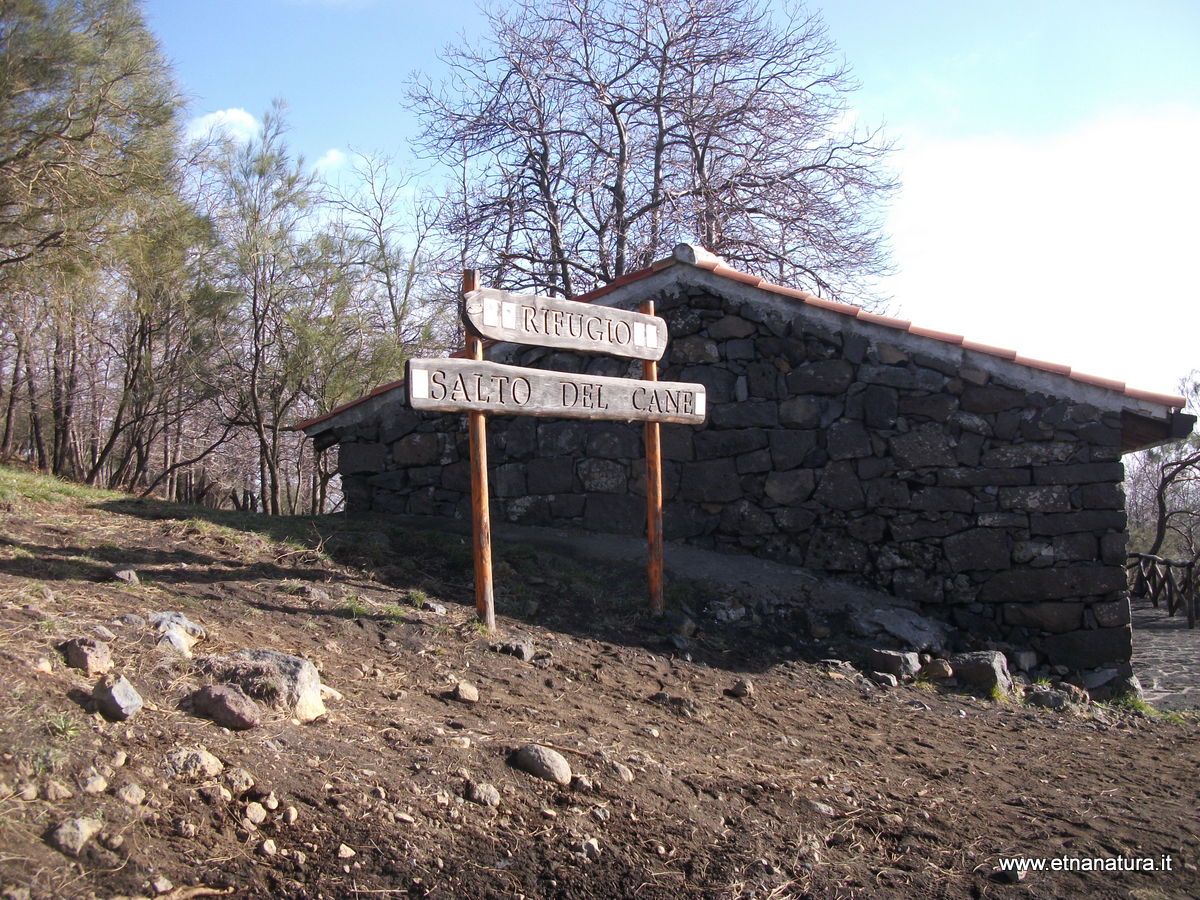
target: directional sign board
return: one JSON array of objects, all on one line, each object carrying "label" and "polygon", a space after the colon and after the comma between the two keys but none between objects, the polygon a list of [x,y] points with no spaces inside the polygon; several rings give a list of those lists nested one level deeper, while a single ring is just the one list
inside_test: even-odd
[{"label": "directional sign board", "polygon": [[638,380],[533,369],[477,360],[448,358],[442,359],[410,359],[407,364],[407,382],[410,403],[413,409],[449,412],[477,411],[498,414],[513,414],[551,417],[702,424],[705,420],[706,394],[703,384]]},{"label": "directional sign board", "polygon": [[658,360],[663,355],[668,337],[666,321],[654,316],[587,303],[537,295],[515,294],[495,289],[481,288],[466,294],[464,300],[464,320],[481,336],[500,341],[607,354],[635,359]]}]

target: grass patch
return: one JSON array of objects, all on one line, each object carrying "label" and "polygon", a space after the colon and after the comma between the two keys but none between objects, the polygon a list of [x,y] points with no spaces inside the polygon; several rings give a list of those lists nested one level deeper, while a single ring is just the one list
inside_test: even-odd
[{"label": "grass patch", "polygon": [[384,618],[391,621],[402,622],[407,620],[407,614],[405,608],[393,603],[389,604],[383,606],[380,611]]},{"label": "grass patch", "polygon": [[371,609],[365,605],[361,599],[355,596],[350,596],[345,599],[338,609],[344,617],[353,619],[371,614]]},{"label": "grass patch", "polygon": [[1188,720],[1186,716],[1178,712],[1170,710],[1161,710],[1155,707],[1147,701],[1132,694],[1127,694],[1116,697],[1107,704],[1112,708],[1126,712],[1139,713],[1149,718],[1153,718],[1171,722],[1175,724],[1185,724]]},{"label": "grass patch", "polygon": [[0,466],[0,505],[19,506],[24,503],[66,503],[76,500],[95,502],[121,499],[126,496],[120,493],[96,488],[65,481],[54,476],[40,474],[10,466]]},{"label": "grass patch", "polygon": [[61,739],[70,739],[75,737],[81,732],[81,727],[78,721],[68,713],[55,713],[48,717],[45,723],[45,729],[51,736]]}]

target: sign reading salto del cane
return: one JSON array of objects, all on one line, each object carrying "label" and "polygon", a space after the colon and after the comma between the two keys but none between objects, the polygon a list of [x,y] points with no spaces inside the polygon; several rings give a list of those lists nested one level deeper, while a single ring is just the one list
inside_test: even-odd
[{"label": "sign reading salto del cane", "polygon": [[463,359],[409,359],[406,381],[413,409],[448,412],[473,410],[492,413],[570,418],[702,424],[705,420],[705,386],[691,383],[664,382],[583,375],[527,368]]},{"label": "sign reading salto del cane", "polygon": [[[467,328],[467,358],[414,359],[407,362],[406,381],[410,406],[417,410],[467,413],[470,434],[473,532],[477,613],[490,632],[495,626],[492,586],[486,450],[486,414],[501,414],[645,422],[648,569],[651,609],[658,614],[663,610],[662,567],[663,560],[661,462],[659,423],[703,424],[706,414],[706,389],[700,384],[657,381],[657,363],[667,346],[667,323],[653,315],[653,303],[643,303],[640,313],[562,299],[479,288],[477,271],[464,271],[462,316]],[[643,360],[643,379],[614,378],[519,367],[483,361],[482,338],[500,341],[605,354]]]}]

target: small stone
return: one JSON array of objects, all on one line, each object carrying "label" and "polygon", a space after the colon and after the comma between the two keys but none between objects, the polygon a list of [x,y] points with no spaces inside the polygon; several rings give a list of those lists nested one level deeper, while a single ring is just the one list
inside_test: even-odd
[{"label": "small stone", "polygon": [[68,799],[74,796],[73,792],[65,785],[58,781],[54,780],[50,780],[44,786],[41,792],[43,799],[52,802],[56,802]]},{"label": "small stone", "polygon": [[608,769],[620,782],[628,784],[634,782],[634,773],[629,767],[619,762],[612,761],[607,764]]},{"label": "small stone", "polygon": [[116,797],[131,806],[139,806],[146,800],[146,793],[144,789],[134,782],[127,782],[116,790]]},{"label": "small stone", "polygon": [[881,818],[882,822],[886,825],[894,827],[898,827],[904,825],[904,820],[902,816],[894,813],[886,813]]},{"label": "small stone", "polygon": [[107,832],[102,834],[96,839],[106,848],[114,852],[120,849],[124,844],[124,836],[119,833],[111,833]]},{"label": "small stone", "polygon": [[87,842],[103,828],[103,822],[98,819],[81,817],[67,820],[61,824],[51,833],[50,838],[52,845],[62,852],[77,857]]},{"label": "small stone", "polygon": [[170,879],[164,876],[157,876],[152,882],[152,887],[155,892],[159,894],[165,894],[173,890],[174,886]]},{"label": "small stone", "polygon": [[501,800],[501,796],[497,788],[489,783],[468,782],[466,788],[466,799],[471,802],[488,807],[499,807]]},{"label": "small stone", "polygon": [[479,694],[478,690],[471,682],[465,681],[459,681],[451,693],[452,699],[469,704],[477,703],[479,699]]},{"label": "small stone", "polygon": [[898,686],[899,682],[896,676],[890,673],[884,672],[873,672],[871,675],[872,680],[877,684],[883,687],[894,687]]},{"label": "small stone", "polygon": [[259,848],[262,854],[268,856],[274,856],[278,852],[276,844],[272,839],[268,838],[262,842]]},{"label": "small stone", "polygon": [[582,774],[577,774],[572,776],[570,786],[574,791],[590,792],[596,790],[595,785],[589,776]]},{"label": "small stone", "polygon": [[43,656],[37,658],[33,665],[35,671],[45,674],[52,674],[53,670],[53,665],[51,661],[48,657]]},{"label": "small stone", "polygon": [[124,675],[110,674],[101,678],[93,688],[92,696],[99,711],[110,720],[123,721],[131,718],[143,709],[144,702],[141,696]]},{"label": "small stone", "polygon": [[97,794],[104,793],[108,788],[108,780],[98,773],[94,773],[86,778],[81,786],[82,790],[86,793]]},{"label": "small stone", "polygon": [[950,678],[954,676],[954,670],[950,663],[945,659],[935,658],[924,664],[920,669],[917,674],[919,678],[930,680],[942,680]]},{"label": "small stone", "polygon": [[111,643],[117,640],[117,636],[108,628],[101,624],[97,624],[92,628],[100,640]]},{"label": "small stone", "polygon": [[298,809],[294,806],[289,806],[284,811],[282,815],[283,822],[288,825],[295,824],[298,818]]},{"label": "small stone", "polygon": [[[272,811],[277,810],[280,804],[278,798],[272,790],[261,802],[265,808]],[[378,788],[379,796],[385,799],[382,793],[382,788]]]},{"label": "small stone", "polygon": [[536,652],[534,645],[528,638],[521,638],[519,639],[514,639],[500,643],[497,648],[499,652],[513,656],[522,661],[526,662],[532,660]]},{"label": "small stone", "polygon": [[39,791],[36,784],[30,782],[26,782],[18,785],[17,792],[20,799],[26,801],[33,801],[37,799],[39,795]]},{"label": "small stone", "polygon": [[255,781],[252,775],[245,769],[241,767],[232,767],[225,771],[225,781],[233,795],[239,797],[250,791],[255,785]]},{"label": "small stone", "polygon": [[442,604],[427,600],[422,603],[421,609],[439,616],[445,616],[447,613],[447,608]]},{"label": "small stone", "polygon": [[644,736],[652,738],[656,738],[660,737],[660,733],[659,729],[653,726],[645,725],[638,728],[638,733]]},{"label": "small stone", "polygon": [[197,826],[193,823],[186,820],[181,817],[178,817],[172,821],[172,827],[176,835],[186,838],[194,838],[197,833]]},{"label": "small stone", "polygon": [[128,760],[128,756],[125,750],[117,749],[110,758],[110,762],[113,768],[120,768],[124,766]]},{"label": "small stone", "polygon": [[835,817],[838,813],[830,806],[822,802],[810,799],[803,800],[804,807],[817,814],[826,817]]},{"label": "small stone", "polygon": [[256,825],[260,825],[268,818],[267,810],[259,802],[251,802],[246,805],[245,814],[246,818]]},{"label": "small stone", "polygon": [[258,726],[261,720],[261,712],[258,704],[245,693],[241,687],[235,684],[207,685],[191,695],[192,709],[199,715],[207,717],[218,725],[235,730],[244,730]]},{"label": "small stone", "polygon": [[112,573],[113,580],[118,580],[130,585],[136,585],[140,584],[140,578],[135,570],[127,567],[114,569]]},{"label": "small stone", "polygon": [[562,754],[549,748],[536,744],[529,744],[514,753],[510,760],[512,766],[536,777],[553,782],[565,787],[571,783],[572,775],[570,765]]},{"label": "small stone", "polygon": [[411,815],[404,812],[395,813],[396,820],[405,824],[416,824],[416,819]]},{"label": "small stone", "polygon": [[737,681],[730,690],[730,695],[739,698],[748,698],[753,696],[755,689],[752,681],[748,678],[742,678]]},{"label": "small stone", "polygon": [[81,637],[67,641],[61,646],[66,662],[69,667],[83,670],[87,676],[105,674],[112,666],[112,660],[110,648],[106,643],[94,639]]},{"label": "small stone", "polygon": [[598,859],[601,854],[601,849],[597,838],[589,838],[582,843],[582,850],[586,857],[590,859]]},{"label": "small stone", "polygon": [[201,780],[218,776],[224,771],[224,765],[220,760],[203,748],[179,748],[167,754],[166,761],[168,766],[178,778],[186,780]]},{"label": "small stone", "polygon": [[449,746],[461,749],[469,749],[471,745],[471,738],[464,736],[454,736],[447,739],[447,743]]},{"label": "small stone", "polygon": [[338,858],[344,859],[348,859],[356,856],[356,851],[343,843],[338,846],[337,854]]},{"label": "small stone", "polygon": [[126,613],[119,616],[115,620],[117,624],[131,628],[141,629],[146,627],[147,623],[144,618],[135,614],[130,614]]}]

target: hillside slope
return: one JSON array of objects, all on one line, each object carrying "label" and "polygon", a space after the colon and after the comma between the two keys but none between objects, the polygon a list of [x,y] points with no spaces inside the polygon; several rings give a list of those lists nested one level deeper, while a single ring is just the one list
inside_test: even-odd
[{"label": "hillside slope", "polygon": [[[1200,730],[1192,717],[1166,719],[1098,705],[1070,715],[916,685],[883,689],[825,658],[829,648],[796,630],[701,621],[686,655],[663,639],[663,626],[641,612],[641,573],[516,544],[497,550],[499,637],[488,638],[472,622],[470,552],[463,538],[344,518],[268,520],[88,491],[4,469],[0,475],[0,892],[6,898],[151,896],[532,898],[1181,897],[1194,889],[1200,839]],[[233,731],[196,714],[189,699],[232,654],[244,649],[273,650],[311,660],[320,670],[327,713],[307,723],[261,702],[261,724]],[[76,637],[100,640],[146,705],[124,722],[96,713],[92,693],[99,676],[66,666],[60,644]],[[1045,871],[1011,883],[995,872],[1000,857],[1165,859],[1171,871]],[[534,742],[559,751],[577,777],[568,787],[533,777],[512,766],[512,751]],[[205,629],[190,658],[162,646],[152,616],[169,610]],[[202,748],[215,757],[212,774],[186,773],[175,751]],[[676,583],[673,600],[703,600],[704,585]],[[60,826],[76,821],[78,853]],[[136,585],[112,576],[127,567],[138,574]]]}]

